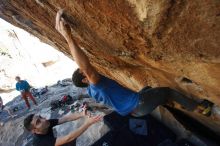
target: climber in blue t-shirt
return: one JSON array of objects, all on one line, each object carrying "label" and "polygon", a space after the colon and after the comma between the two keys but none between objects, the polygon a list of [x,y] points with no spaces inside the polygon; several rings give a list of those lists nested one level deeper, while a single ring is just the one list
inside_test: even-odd
[{"label": "climber in blue t-shirt", "polygon": [[[66,40],[69,46],[71,54],[78,65],[80,69],[77,69],[74,73],[72,77],[73,82],[76,86],[81,87],[87,87],[88,94],[96,100],[96,101],[101,102],[111,107],[121,115],[127,115],[130,113],[135,116],[142,116],[147,114],[154,110],[158,105],[162,105],[170,102],[171,101],[175,101],[177,102],[187,109],[191,111],[195,110],[200,105],[190,98],[182,94],[177,91],[167,87],[150,88],[150,87],[143,88],[140,92],[135,92],[129,89],[124,87],[116,82],[99,74],[95,69],[90,63],[88,58],[83,51],[82,51],[73,38],[70,27],[67,23],[62,16],[64,11],[60,10],[57,14],[56,19],[56,28],[63,36]],[[206,109],[210,107],[203,107],[204,111],[210,111]]]}]

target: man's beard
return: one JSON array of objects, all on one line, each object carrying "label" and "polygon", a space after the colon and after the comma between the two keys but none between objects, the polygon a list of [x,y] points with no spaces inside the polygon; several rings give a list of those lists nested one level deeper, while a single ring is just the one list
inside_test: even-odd
[{"label": "man's beard", "polygon": [[45,134],[47,134],[49,130],[50,124],[51,123],[47,121],[47,123],[45,123],[45,128],[42,129],[42,133]]}]

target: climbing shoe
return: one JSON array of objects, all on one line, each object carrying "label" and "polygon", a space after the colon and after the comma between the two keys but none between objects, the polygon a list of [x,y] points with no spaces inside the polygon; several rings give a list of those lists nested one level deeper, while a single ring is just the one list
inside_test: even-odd
[{"label": "climbing shoe", "polygon": [[207,100],[204,100],[199,104],[198,109],[199,107],[199,112],[204,115],[207,116],[211,116],[212,108],[214,104],[211,102]]}]

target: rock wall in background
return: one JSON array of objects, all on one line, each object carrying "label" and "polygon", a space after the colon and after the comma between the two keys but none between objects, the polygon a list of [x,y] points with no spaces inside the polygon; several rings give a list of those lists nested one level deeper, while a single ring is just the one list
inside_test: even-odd
[{"label": "rock wall in background", "polygon": [[[220,48],[220,0],[181,0],[177,1],[173,0],[73,0],[64,0],[60,1],[56,0],[1,0],[0,5],[0,17],[13,24],[24,29],[56,48],[70,57],[70,53],[67,44],[60,34],[54,28],[55,16],[59,8],[65,8],[68,21],[71,25],[76,40],[88,56],[94,66],[100,73],[120,82],[124,86],[136,91],[147,85],[155,87],[160,86],[169,86],[197,99],[207,99],[213,102],[216,106],[220,106]],[[220,121],[217,116],[218,109],[216,115],[209,118],[198,115],[194,113],[188,113],[220,134]]]},{"label": "rock wall in background", "polygon": [[60,80],[71,77],[73,70],[77,67],[74,61],[67,57],[62,53],[56,50],[52,47],[46,44],[41,42],[39,39],[23,30],[12,25],[5,21],[0,18],[0,32],[1,36],[0,43],[0,95],[3,99],[4,104],[12,99],[20,93],[15,90],[15,76],[20,76],[21,78],[27,80],[34,88],[42,87],[53,84]]}]

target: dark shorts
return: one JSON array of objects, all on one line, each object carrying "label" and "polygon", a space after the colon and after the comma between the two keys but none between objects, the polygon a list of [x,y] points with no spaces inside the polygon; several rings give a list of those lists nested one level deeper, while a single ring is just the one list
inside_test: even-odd
[{"label": "dark shorts", "polygon": [[172,102],[175,101],[189,111],[192,111],[197,107],[198,103],[191,98],[186,96],[178,91],[170,88],[168,87],[162,87],[150,88],[144,87],[139,93],[139,97],[140,97],[138,106],[137,106],[132,114],[134,116],[138,116],[136,117],[143,116],[152,112],[157,106],[167,104],[168,102]]},{"label": "dark shorts", "polygon": [[157,106],[166,104],[168,100],[167,97],[166,92],[162,91],[164,90],[168,87],[162,87],[154,88],[144,87],[139,93],[140,100],[139,98],[139,103],[133,112],[132,115],[138,117],[146,115],[152,112]]}]

